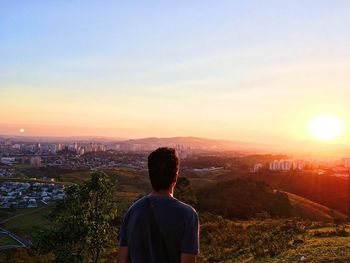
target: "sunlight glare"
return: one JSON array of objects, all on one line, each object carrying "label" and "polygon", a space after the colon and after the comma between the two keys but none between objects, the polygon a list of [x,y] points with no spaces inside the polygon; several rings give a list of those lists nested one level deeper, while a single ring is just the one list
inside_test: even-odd
[{"label": "sunlight glare", "polygon": [[344,131],[344,124],[340,119],[335,116],[329,115],[323,115],[317,117],[312,120],[311,121],[309,125],[309,130],[311,134],[315,139],[327,141],[334,140],[338,138]]}]

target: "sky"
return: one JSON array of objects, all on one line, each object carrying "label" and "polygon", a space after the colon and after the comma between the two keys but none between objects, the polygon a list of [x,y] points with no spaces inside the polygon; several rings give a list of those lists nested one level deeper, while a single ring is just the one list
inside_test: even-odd
[{"label": "sky", "polygon": [[287,143],[313,139],[307,129],[309,122],[317,116],[327,114],[337,116],[344,124],[344,134],[338,138],[336,142],[350,144],[350,102],[350,1],[344,0],[305,0],[283,1],[278,0],[214,1],[179,0],[173,1],[87,1],[70,0],[52,1],[0,0],[0,134],[18,134],[22,127],[25,135],[48,136],[101,136],[131,138],[147,137],[194,136],[271,143]]}]

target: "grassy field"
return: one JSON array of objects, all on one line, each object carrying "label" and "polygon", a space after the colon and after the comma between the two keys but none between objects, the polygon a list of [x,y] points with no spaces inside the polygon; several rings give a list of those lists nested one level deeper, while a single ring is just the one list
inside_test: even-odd
[{"label": "grassy field", "polygon": [[40,202],[38,202],[38,207],[36,208],[29,208],[31,209],[25,208],[20,208],[12,210],[12,211],[8,209],[1,209],[0,212],[0,223],[2,223],[4,221],[6,221],[14,217],[20,216],[28,213],[32,213],[32,212],[47,206]]},{"label": "grassy field", "polygon": [[1,209],[0,212],[0,222],[7,219],[8,218],[14,215],[14,213],[6,210],[5,209]]},{"label": "grassy field", "polygon": [[24,237],[29,237],[29,239],[35,238],[35,232],[36,232],[46,226],[50,226],[50,220],[47,218],[52,209],[52,205],[47,206],[39,208],[32,210],[27,209],[24,214],[14,218],[3,224],[4,228],[17,234]]},{"label": "grassy field", "polygon": [[75,183],[79,184],[80,183],[87,179],[89,177],[90,171],[86,171],[82,172],[81,171],[77,172],[74,172],[61,175],[61,177],[62,181],[66,182]]},{"label": "grassy field", "polygon": [[[339,227],[334,226],[332,227],[322,227],[315,229],[310,230],[306,232],[304,243],[295,248],[286,251],[277,257],[272,259],[267,259],[260,262],[271,262],[275,263],[280,262],[296,262],[300,261],[303,256],[306,259],[302,262],[311,262],[316,263],[322,262],[326,263],[337,262],[350,262],[350,228],[346,224],[345,229],[347,233],[341,232],[339,234]],[[322,234],[317,234],[321,232]]]},{"label": "grassy field", "polygon": [[18,245],[18,242],[13,239],[7,235],[4,235],[0,234],[0,246],[5,245]]}]

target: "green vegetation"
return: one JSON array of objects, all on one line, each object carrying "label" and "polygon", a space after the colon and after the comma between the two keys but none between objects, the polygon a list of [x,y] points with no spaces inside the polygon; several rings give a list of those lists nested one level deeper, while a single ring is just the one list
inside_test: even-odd
[{"label": "green vegetation", "polygon": [[11,209],[1,209],[0,212],[0,222],[2,222],[2,221],[7,219],[13,216],[14,213],[11,211],[9,210]]},{"label": "green vegetation", "polygon": [[191,183],[187,178],[183,177],[179,177],[177,182],[176,189],[175,194],[174,192],[174,197],[194,207],[196,207],[198,202],[197,198],[193,189],[192,188]]},{"label": "green vegetation", "polygon": [[277,220],[249,221],[237,222],[229,220],[210,214],[201,214],[201,249],[200,262],[255,262],[256,260],[274,257],[291,248],[295,247],[304,242],[304,235],[306,226],[303,222],[294,220]]},{"label": "green vegetation", "polygon": [[291,215],[292,211],[292,207],[286,194],[281,192],[275,191],[270,187],[267,184],[247,179],[238,179],[230,181],[218,183],[203,189],[198,193],[199,207],[202,211],[209,211],[213,213],[218,214],[231,219],[246,219],[260,217],[264,218],[273,217],[286,217]]},{"label": "green vegetation", "polygon": [[279,172],[264,171],[250,176],[255,180],[263,181],[268,184],[275,189],[276,189],[298,195],[325,206],[340,212],[347,214],[349,209],[349,201],[350,195],[349,184],[350,182],[348,177],[340,177],[332,176],[329,174],[318,175],[313,172],[299,172],[295,171],[285,172]]},{"label": "green vegetation", "polygon": [[97,263],[108,246],[111,240],[116,240],[116,205],[114,195],[114,185],[110,178],[103,172],[94,172],[83,184],[70,186],[66,192],[67,196],[65,200],[57,203],[52,214],[53,219],[53,223],[52,227],[41,231],[40,238],[37,245],[42,254],[54,254],[54,262],[64,263],[85,262]]},{"label": "green vegetation", "polygon": [[20,177],[29,178],[36,178],[40,179],[43,177],[53,178],[59,181],[62,181],[62,175],[72,172],[72,171],[68,169],[64,169],[57,167],[45,167],[35,168],[31,166],[27,165],[17,165],[16,164],[15,169],[16,176]]},{"label": "green vegetation", "polygon": [[[298,246],[289,249],[285,251],[276,257],[265,262],[295,262],[300,261],[301,257],[305,257],[307,262],[312,262],[317,263],[321,262],[325,263],[332,262],[348,262],[350,255],[350,245],[349,228],[350,227],[346,226],[339,228],[339,226],[329,226],[325,228],[321,227],[316,229],[310,229],[306,231],[305,236],[304,243]],[[321,237],[314,235],[319,232],[324,232],[329,237]],[[342,231],[346,230],[346,234]],[[344,237],[343,235],[347,235]]]},{"label": "green vegetation", "polygon": [[5,245],[19,245],[17,241],[8,236],[9,235],[0,234],[0,246]]},{"label": "green vegetation", "polygon": [[347,215],[341,213],[328,208],[328,207],[319,204],[311,201],[307,199],[290,193],[286,193],[293,207],[293,215],[301,218],[308,219],[316,221],[329,222],[346,222],[348,218]]},{"label": "green vegetation", "polygon": [[14,218],[4,223],[4,228],[17,234],[30,239],[34,241],[37,237],[37,232],[41,229],[48,226],[51,224],[49,216],[54,206],[48,206],[30,210],[27,209],[25,212],[20,212],[24,209],[17,211]]},{"label": "green vegetation", "polygon": [[[110,170],[104,170],[105,173],[113,180],[119,181],[116,187],[116,191],[123,193],[144,194],[150,191],[150,187],[148,177],[140,172],[130,169],[122,168],[124,169]],[[61,181],[68,182],[80,184],[84,182],[90,175],[90,171],[75,171],[77,172],[72,172],[61,175]]]},{"label": "green vegetation", "polygon": [[69,182],[78,184],[83,182],[89,177],[90,173],[90,171],[73,171],[75,172],[71,172],[63,174],[60,175],[61,180],[65,182]]},{"label": "green vegetation", "polygon": [[52,262],[52,255],[41,255],[37,254],[34,250],[31,250],[23,248],[17,248],[15,249],[1,251],[0,256],[0,262],[13,263],[47,263]]},{"label": "green vegetation", "polygon": [[306,258],[306,262],[348,262],[350,255],[350,227],[346,225],[341,226],[316,224],[309,221],[285,219],[236,221],[229,220],[210,214],[206,213],[200,215],[201,221],[201,251],[199,262],[268,262],[272,263],[287,262],[299,262],[303,256]]}]

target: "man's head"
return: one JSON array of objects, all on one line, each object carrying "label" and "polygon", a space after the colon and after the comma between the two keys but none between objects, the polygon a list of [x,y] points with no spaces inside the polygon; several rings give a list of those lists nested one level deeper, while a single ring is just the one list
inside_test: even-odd
[{"label": "man's head", "polygon": [[151,153],[148,158],[148,163],[149,175],[152,186],[155,191],[168,190],[172,184],[176,182],[178,176],[179,166],[179,159],[176,152],[174,148],[168,148],[162,147],[164,148],[159,148]]}]

